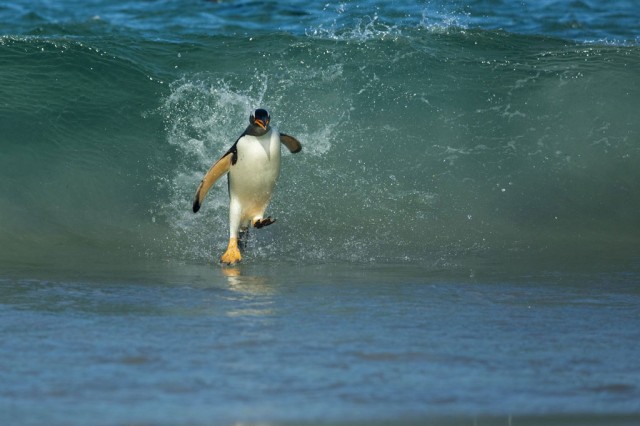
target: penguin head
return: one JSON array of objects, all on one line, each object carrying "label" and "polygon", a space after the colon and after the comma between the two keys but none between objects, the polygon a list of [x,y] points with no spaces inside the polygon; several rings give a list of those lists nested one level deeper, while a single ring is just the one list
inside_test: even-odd
[{"label": "penguin head", "polygon": [[269,112],[264,109],[256,109],[252,115],[251,113],[250,120],[250,125],[257,134],[264,134],[269,131],[270,127],[269,128],[270,117]]}]

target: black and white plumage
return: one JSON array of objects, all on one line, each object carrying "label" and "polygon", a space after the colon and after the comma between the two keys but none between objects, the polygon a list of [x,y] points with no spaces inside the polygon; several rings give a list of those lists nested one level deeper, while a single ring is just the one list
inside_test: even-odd
[{"label": "black and white plumage", "polygon": [[264,109],[257,109],[250,117],[249,125],[233,145],[210,169],[205,175],[196,192],[193,207],[194,213],[199,211],[207,193],[219,178],[228,173],[228,183],[230,201],[229,208],[229,224],[230,238],[227,250],[221,257],[222,263],[233,264],[241,261],[241,254],[238,245],[238,236],[241,229],[246,229],[250,226],[258,228],[272,224],[275,220],[264,216],[280,172],[280,151],[282,143],[294,154],[302,149],[300,142],[293,137],[279,132],[270,126],[270,114]]}]

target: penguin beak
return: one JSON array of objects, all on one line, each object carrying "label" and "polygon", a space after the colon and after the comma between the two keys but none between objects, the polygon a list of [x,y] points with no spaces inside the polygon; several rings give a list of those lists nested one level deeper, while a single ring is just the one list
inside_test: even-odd
[{"label": "penguin beak", "polygon": [[259,119],[257,119],[256,118],[255,123],[261,127],[266,130],[266,125],[267,127],[268,122],[266,123]]}]

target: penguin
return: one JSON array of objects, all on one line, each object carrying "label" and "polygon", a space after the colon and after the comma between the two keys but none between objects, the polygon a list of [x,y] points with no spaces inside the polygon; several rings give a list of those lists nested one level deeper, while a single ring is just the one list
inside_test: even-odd
[{"label": "penguin", "polygon": [[265,218],[264,214],[270,201],[280,170],[281,144],[285,145],[291,153],[299,153],[303,147],[296,138],[283,133],[279,133],[277,129],[270,126],[270,115],[268,111],[260,108],[255,110],[250,116],[248,126],[232,146],[209,170],[204,176],[196,191],[193,206],[194,214],[199,211],[207,193],[217,180],[228,173],[229,209],[229,241],[227,249],[220,259],[221,263],[231,265],[241,261],[242,257],[238,244],[239,233],[249,230],[249,226],[261,228],[272,224],[276,221],[269,216]]}]

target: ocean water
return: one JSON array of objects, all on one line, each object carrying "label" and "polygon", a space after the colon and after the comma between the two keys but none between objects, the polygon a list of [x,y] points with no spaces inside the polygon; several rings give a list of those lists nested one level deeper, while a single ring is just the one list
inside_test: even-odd
[{"label": "ocean water", "polygon": [[[39,1],[0,3],[0,417],[3,424],[585,424],[640,424],[640,120],[640,3],[631,0],[593,1],[528,0],[281,2],[265,1]],[[250,111],[267,107],[277,128],[300,139],[304,151],[293,156],[283,152],[282,172],[268,212],[278,223],[250,234],[242,265],[223,269],[216,261],[227,245],[227,190],[224,181],[213,187],[198,215],[191,212],[192,197],[203,174],[245,128]]]}]

